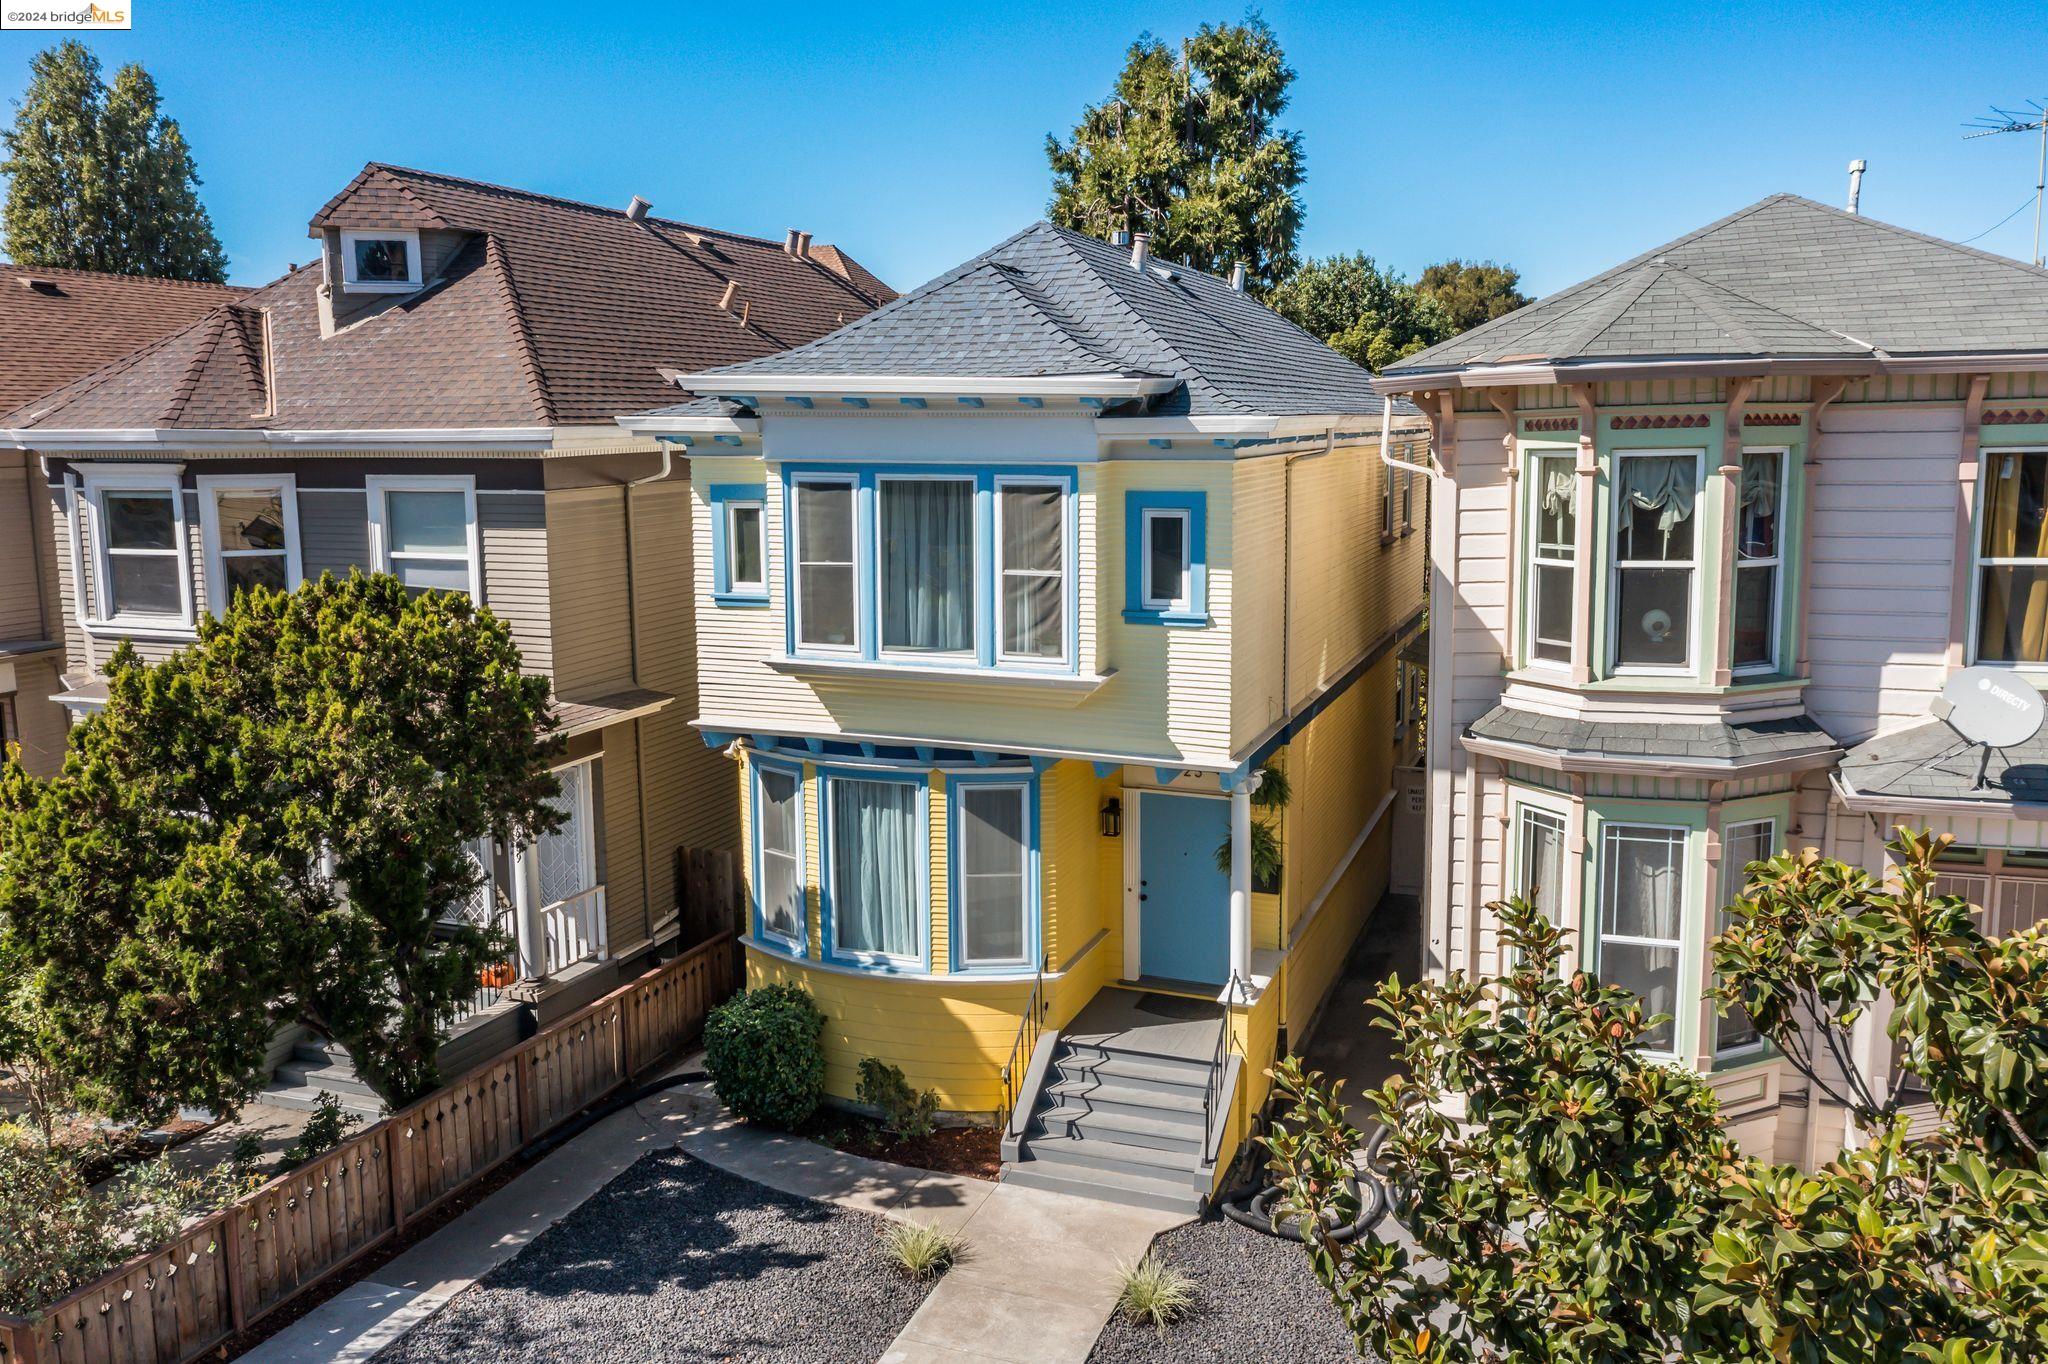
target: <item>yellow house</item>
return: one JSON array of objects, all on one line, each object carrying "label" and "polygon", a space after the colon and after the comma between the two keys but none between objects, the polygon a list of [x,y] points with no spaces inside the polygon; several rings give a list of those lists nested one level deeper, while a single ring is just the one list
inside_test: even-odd
[{"label": "yellow house", "polygon": [[1003,1123],[1007,1179],[1155,1205],[1185,1208],[1215,1188],[1266,1096],[1271,1058],[1307,1028],[1390,877],[1393,768],[1410,760],[1400,652],[1422,626],[1424,485],[1380,455],[1423,437],[1419,413],[1385,408],[1360,370],[1221,279],[1150,258],[1145,237],[1112,244],[1039,223],[898,301],[807,346],[676,380],[694,399],[623,423],[686,450],[691,469],[701,732],[736,760],[752,904],[748,980],[804,984],[827,1015],[828,1090],[852,1100],[863,1058],[892,1062],[950,1111]]}]

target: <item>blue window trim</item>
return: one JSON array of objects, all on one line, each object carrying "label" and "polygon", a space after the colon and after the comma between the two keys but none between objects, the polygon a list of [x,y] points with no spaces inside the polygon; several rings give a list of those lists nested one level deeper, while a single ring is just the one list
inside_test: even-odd
[{"label": "blue window trim", "polygon": [[[908,772],[817,765],[820,830],[819,898],[824,961],[883,974],[914,973],[929,973],[931,933],[930,812],[928,775],[923,771]],[[840,953],[836,944],[833,897],[834,875],[834,840],[831,825],[831,783],[844,780],[900,783],[916,787],[923,798],[918,803],[919,846],[924,874],[920,881],[918,955],[914,958]]]},{"label": "blue window trim", "polygon": [[[707,490],[712,516],[713,600],[720,605],[745,606],[767,606],[769,599],[766,578],[768,572],[766,546],[766,482],[759,484],[712,484]],[[728,534],[728,506],[732,503],[754,503],[762,508],[762,545],[761,562],[764,581],[759,589],[733,590],[729,577]]]},{"label": "blue window trim", "polygon": [[[806,793],[803,767],[800,762],[782,762],[755,756],[750,763],[749,794],[752,802],[751,841],[754,874],[751,898],[754,935],[756,942],[790,957],[801,959],[808,956],[808,901],[805,812]],[[801,903],[797,938],[793,940],[767,930],[762,896],[763,866],[760,774],[765,768],[787,773],[796,779],[797,854]]]},{"label": "blue window trim", "polygon": [[[947,781],[948,846],[947,850],[950,971],[957,974],[1010,973],[1031,969],[1039,959],[1042,940],[1040,777],[1033,771],[1019,770],[996,773],[950,775]],[[1022,788],[1026,805],[1026,835],[1024,956],[1020,961],[967,963],[963,950],[965,938],[961,894],[963,822],[959,805],[962,790],[971,787]]]},{"label": "blue window trim", "polygon": [[[1074,466],[802,463],[783,465],[780,471],[784,517],[785,652],[793,657],[856,658],[914,672],[921,669],[955,672],[964,667],[1023,674],[1079,675],[1079,575],[1078,476]],[[972,657],[942,656],[929,663],[880,650],[877,544],[879,535],[877,489],[880,478],[952,477],[974,481],[975,646]],[[1064,490],[1063,601],[1065,659],[1050,664],[999,656],[999,590],[996,536],[996,493],[1001,484],[1020,481],[1062,484]],[[851,482],[855,489],[856,589],[856,650],[836,650],[799,645],[796,635],[796,540],[791,512],[796,484],[807,480]]]},{"label": "blue window trim", "polygon": [[[1132,491],[1125,493],[1126,603],[1122,618],[1131,623],[1177,627],[1207,627],[1210,623],[1206,600],[1206,492],[1195,491]],[[1150,609],[1144,603],[1144,517],[1148,511],[1183,511],[1188,514],[1189,608],[1184,611]]]}]

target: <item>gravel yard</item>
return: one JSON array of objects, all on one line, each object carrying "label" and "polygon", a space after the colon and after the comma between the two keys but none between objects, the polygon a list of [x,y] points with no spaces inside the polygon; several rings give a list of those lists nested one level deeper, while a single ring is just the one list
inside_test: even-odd
[{"label": "gravel yard", "polygon": [[1199,1301],[1190,1314],[1161,1334],[1149,1326],[1133,1326],[1119,1312],[1103,1329],[1089,1357],[1091,1364],[1325,1364],[1358,1359],[1336,1310],[1312,1270],[1300,1244],[1260,1234],[1216,1216],[1168,1230],[1154,1241],[1154,1253],[1195,1281]]},{"label": "gravel yard", "polygon": [[909,1283],[881,1257],[875,1241],[884,1219],[781,1194],[673,1151],[643,1158],[561,1223],[377,1357],[381,1364],[435,1364],[652,1360],[730,1360],[873,1364],[920,1305],[929,1287]]}]

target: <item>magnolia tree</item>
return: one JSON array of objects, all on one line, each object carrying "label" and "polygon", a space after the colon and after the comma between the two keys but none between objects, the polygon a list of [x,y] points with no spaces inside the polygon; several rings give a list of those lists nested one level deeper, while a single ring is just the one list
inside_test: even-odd
[{"label": "magnolia tree", "polygon": [[179,1103],[232,1109],[261,1085],[266,1044],[280,1024],[301,1023],[347,1046],[361,1077],[394,1106],[436,1087],[435,1051],[483,970],[509,950],[502,934],[443,915],[478,888],[481,872],[467,851],[478,840],[528,838],[555,825],[545,679],[523,675],[507,625],[460,594],[411,595],[394,577],[356,575],[310,583],[292,593],[244,592],[222,620],[203,620],[197,645],[149,666],[124,645],[110,662],[107,706],[75,728],[62,774],[41,782],[10,761],[0,779],[0,1051],[51,1076],[76,1077],[115,1116],[154,1116]]},{"label": "magnolia tree", "polygon": [[[1377,1003],[1407,1073],[1362,1096],[1388,1131],[1381,1158],[1393,1211],[1423,1253],[1374,1239],[1339,1245],[1324,1228],[1350,1223],[1360,1203],[1348,1178],[1362,1136],[1346,1121],[1336,1088],[1292,1061],[1275,1071],[1286,1113],[1267,1141],[1286,1216],[1302,1220],[1312,1261],[1362,1347],[1390,1361],[1931,1360],[1968,1364],[2048,1357],[2048,1167],[2035,1152],[2048,1117],[2048,944],[2035,932],[1987,942],[1963,901],[1933,894],[1936,856],[1948,840],[1902,832],[1889,847],[1898,866],[1891,885],[1807,851],[1754,864],[1715,951],[1723,1007],[1743,1007],[1783,1055],[1857,1112],[1876,1138],[1812,1173],[1741,1156],[1722,1128],[1710,1089],[1687,1068],[1644,1059],[1638,1040],[1656,1024],[1633,995],[1566,967],[1565,936],[1522,900],[1493,906],[1512,968],[1503,976],[1385,987]],[[1918,1142],[1870,1084],[1845,1076],[1846,1034],[1881,989],[1895,1001],[1889,1027],[1907,1067],[1924,1077],[1941,1121],[1935,1136]]]}]

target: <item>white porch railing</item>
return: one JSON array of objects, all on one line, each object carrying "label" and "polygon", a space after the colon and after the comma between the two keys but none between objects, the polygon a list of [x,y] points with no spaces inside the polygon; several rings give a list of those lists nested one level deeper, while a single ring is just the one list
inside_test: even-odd
[{"label": "white porch railing", "polygon": [[552,976],[579,962],[603,959],[608,953],[604,886],[596,886],[543,907],[542,917],[545,933],[545,967],[547,975]]}]

